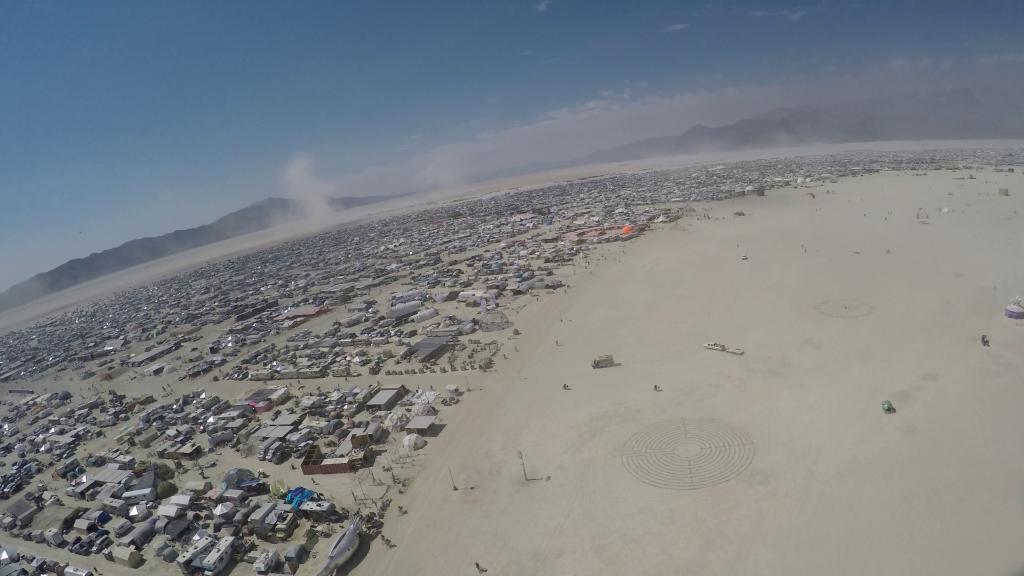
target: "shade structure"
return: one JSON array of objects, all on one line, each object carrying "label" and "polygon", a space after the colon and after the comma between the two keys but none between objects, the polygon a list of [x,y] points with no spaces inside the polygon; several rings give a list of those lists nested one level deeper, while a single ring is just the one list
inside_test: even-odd
[{"label": "shade structure", "polygon": [[1005,313],[1006,317],[1013,319],[1024,319],[1024,307],[1019,304],[1014,303],[1009,305],[1005,308]]}]

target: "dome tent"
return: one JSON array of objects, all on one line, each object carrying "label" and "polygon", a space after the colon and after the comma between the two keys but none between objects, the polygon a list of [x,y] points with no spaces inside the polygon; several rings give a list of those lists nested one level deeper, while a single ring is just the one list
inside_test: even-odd
[{"label": "dome tent", "polygon": [[479,325],[481,330],[485,332],[491,332],[503,330],[511,327],[513,324],[503,312],[495,309],[487,311],[481,314],[479,318]]},{"label": "dome tent", "polygon": [[226,490],[231,489],[237,489],[242,483],[257,479],[256,478],[256,474],[250,470],[242,468],[233,468],[226,473],[222,482],[222,489]]},{"label": "dome tent", "polygon": [[426,444],[426,440],[418,434],[414,433],[410,433],[403,438],[402,443],[404,448],[411,451],[423,448]]}]

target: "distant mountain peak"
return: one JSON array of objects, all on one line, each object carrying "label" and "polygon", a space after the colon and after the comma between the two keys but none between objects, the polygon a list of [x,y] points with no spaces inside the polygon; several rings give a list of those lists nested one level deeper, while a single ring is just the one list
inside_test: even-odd
[{"label": "distant mountain peak", "polygon": [[828,106],[806,104],[777,108],[733,123],[715,127],[696,124],[680,135],[647,139],[595,152],[582,159],[580,163],[614,162],[652,157],[715,151],[723,151],[809,144],[924,139],[1012,138],[1024,136],[1024,106],[1020,102],[1010,105],[991,105],[983,96],[968,88],[924,92],[911,92]]},{"label": "distant mountain peak", "polygon": [[[173,231],[159,236],[134,239],[116,247],[71,260],[55,268],[12,286],[0,295],[0,310],[12,308],[84,282],[183,251],[214,243],[304,218],[310,213],[305,204],[313,199],[294,199],[271,196],[225,215],[210,223],[192,228]],[[368,197],[325,197],[322,204],[333,210],[342,210],[391,199],[391,195]]]}]

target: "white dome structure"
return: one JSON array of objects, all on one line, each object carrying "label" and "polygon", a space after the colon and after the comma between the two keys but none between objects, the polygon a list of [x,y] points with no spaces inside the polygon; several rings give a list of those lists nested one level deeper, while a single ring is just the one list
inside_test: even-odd
[{"label": "white dome structure", "polygon": [[403,438],[402,443],[404,448],[410,451],[418,450],[422,448],[426,445],[426,440],[418,434],[414,433],[410,433]]}]

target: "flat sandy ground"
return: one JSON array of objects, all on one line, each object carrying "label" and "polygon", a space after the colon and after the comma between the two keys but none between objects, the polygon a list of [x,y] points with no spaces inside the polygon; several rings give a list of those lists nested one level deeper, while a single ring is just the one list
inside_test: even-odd
[{"label": "flat sandy ground", "polygon": [[[389,516],[384,532],[398,547],[388,550],[377,540],[351,575],[475,575],[475,561],[497,575],[750,574],[1019,574],[1024,568],[1024,417],[1024,324],[1004,318],[1001,309],[1024,288],[1024,175],[983,172],[974,180],[954,180],[967,173],[935,172],[922,176],[883,173],[814,189],[772,190],[767,197],[700,205],[713,219],[680,223],[602,252],[605,258],[567,278],[571,288],[511,315],[523,333],[511,355],[447,416],[447,429],[421,453],[422,474],[396,502],[410,509],[406,516]],[[701,345],[711,339],[747,350],[743,357],[708,351]],[[612,353],[621,366],[593,371],[589,361],[599,354]],[[879,404],[889,398],[897,413],[885,416]],[[524,481],[517,450],[523,454],[530,481]],[[919,207],[930,213],[926,224],[915,219]],[[996,195],[999,186],[1010,186],[1010,198]],[[991,348],[980,346],[980,334],[990,335]]]}]

